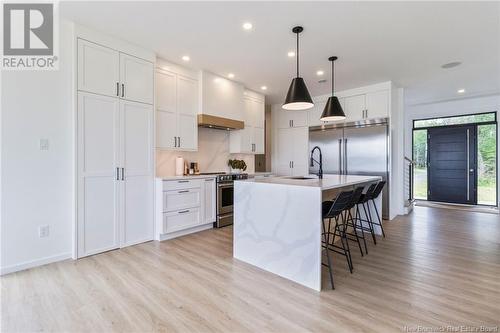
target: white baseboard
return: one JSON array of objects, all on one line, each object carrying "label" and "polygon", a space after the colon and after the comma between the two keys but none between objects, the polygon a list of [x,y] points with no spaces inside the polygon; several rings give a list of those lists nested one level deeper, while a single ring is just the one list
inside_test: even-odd
[{"label": "white baseboard", "polygon": [[3,275],[23,270],[52,263],[72,258],[71,252],[67,252],[69,253],[65,253],[57,255],[29,261],[14,265],[2,267],[0,269],[0,275]]},{"label": "white baseboard", "polygon": [[202,225],[175,232],[170,233],[166,234],[160,234],[159,236],[159,240],[162,241],[166,240],[171,239],[189,234],[213,228],[213,223],[209,223],[209,224]]}]

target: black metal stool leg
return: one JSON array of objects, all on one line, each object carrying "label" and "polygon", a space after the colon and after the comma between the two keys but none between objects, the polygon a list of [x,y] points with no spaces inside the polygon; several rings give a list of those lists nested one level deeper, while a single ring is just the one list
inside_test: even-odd
[{"label": "black metal stool leg", "polygon": [[347,217],[346,221],[347,221],[351,220],[353,224],[353,228],[354,234],[356,238],[357,243],[362,257],[364,256],[364,253],[363,253],[360,241],[357,231],[357,226],[356,222],[352,217],[352,215],[350,211],[347,211],[346,213]]},{"label": "black metal stool leg", "polygon": [[352,273],[353,269],[352,257],[351,256],[349,244],[347,238],[346,231],[346,227],[347,229],[346,223],[343,223],[342,226],[343,227],[342,234],[342,238],[341,238],[345,243],[345,247],[344,249],[347,253],[347,257],[350,268],[350,272]]},{"label": "black metal stool leg", "polygon": [[[366,239],[363,226],[362,223],[359,212],[359,209],[357,205],[356,204],[355,211],[355,220],[359,221],[360,225],[361,233],[362,233],[362,237],[365,249],[365,253],[368,254],[367,243],[366,244]],[[358,225],[356,224],[355,224],[356,226]]]},{"label": "black metal stool leg", "polygon": [[[334,285],[333,274],[333,269],[331,261],[329,251],[330,253],[329,245],[328,241],[330,237],[330,229],[328,229],[328,234],[326,231],[325,224],[323,220],[323,230],[325,242],[325,247],[328,264],[328,267],[330,279],[332,287],[332,289],[335,289]],[[329,219],[329,227],[330,225],[331,219]]]},{"label": "black metal stool leg", "polygon": [[373,240],[375,245],[376,245],[376,239],[375,234],[372,223],[371,219],[371,215],[369,211],[369,206],[368,208],[368,212],[364,203],[362,203],[363,209],[365,213],[366,221],[368,223],[372,237]]},{"label": "black metal stool leg", "polygon": [[385,234],[382,224],[381,218],[380,218],[378,210],[374,200],[371,200],[373,205],[374,206],[377,217],[379,223],[378,225],[380,226],[382,233],[382,234],[385,239]]}]

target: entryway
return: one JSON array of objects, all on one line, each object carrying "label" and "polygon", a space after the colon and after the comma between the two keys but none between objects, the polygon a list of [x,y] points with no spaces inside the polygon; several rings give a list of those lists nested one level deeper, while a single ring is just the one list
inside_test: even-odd
[{"label": "entryway", "polygon": [[414,195],[417,200],[457,204],[497,206],[497,127],[496,112],[480,114],[439,118],[414,120],[413,127],[413,158],[415,163],[414,176]]}]

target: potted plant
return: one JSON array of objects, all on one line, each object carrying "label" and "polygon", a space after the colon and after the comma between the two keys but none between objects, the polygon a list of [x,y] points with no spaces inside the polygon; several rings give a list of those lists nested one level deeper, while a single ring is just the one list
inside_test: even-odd
[{"label": "potted plant", "polygon": [[241,171],[245,171],[247,168],[247,166],[244,160],[239,160],[235,159],[231,160],[231,158],[228,162],[228,166],[232,167],[231,168],[231,172],[234,173],[241,173]]}]

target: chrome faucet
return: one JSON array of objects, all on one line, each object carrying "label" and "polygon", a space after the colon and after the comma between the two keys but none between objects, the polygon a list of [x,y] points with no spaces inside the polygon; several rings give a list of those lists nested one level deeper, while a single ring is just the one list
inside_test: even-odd
[{"label": "chrome faucet", "polygon": [[[322,154],[321,150],[319,146],[315,146],[312,150],[311,153],[310,162],[310,166],[313,167],[315,161],[318,165],[319,163],[319,168],[318,173],[317,175],[319,179],[322,179],[323,177],[322,158]],[[313,157],[314,151],[317,149],[319,152],[319,161],[315,160]]]}]

